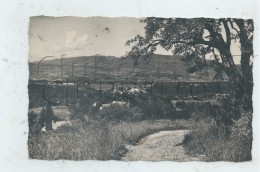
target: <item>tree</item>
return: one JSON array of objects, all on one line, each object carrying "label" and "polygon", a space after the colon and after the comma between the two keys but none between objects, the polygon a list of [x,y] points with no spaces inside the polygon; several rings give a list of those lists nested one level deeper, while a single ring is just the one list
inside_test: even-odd
[{"label": "tree", "polygon": [[36,115],[33,111],[31,112],[29,112],[28,116],[29,130],[31,130],[33,126],[34,124],[35,126],[37,116]]},{"label": "tree", "polygon": [[45,117],[46,111],[44,107],[42,107],[42,109],[40,113],[39,123],[42,129],[45,125]]},{"label": "tree", "polygon": [[45,123],[46,131],[51,131],[52,129],[52,119],[54,118],[54,114],[50,104],[48,103],[47,102],[46,108],[45,119]]},{"label": "tree", "polygon": [[[127,57],[130,57],[136,64],[141,57],[144,61],[148,61],[158,46],[160,46],[168,51],[172,49],[173,55],[178,55],[193,63],[193,69],[200,69],[206,66],[204,62],[207,55],[212,55],[214,58],[214,64],[218,77],[226,74],[232,86],[232,92],[235,98],[248,106],[252,106],[252,90],[253,86],[252,65],[250,59],[253,55],[253,32],[254,28],[252,19],[246,20],[241,19],[223,18],[219,19],[201,18],[186,19],[176,18],[160,18],[150,17],[140,21],[146,23],[145,30],[145,36],[138,35],[133,39],[126,42],[126,45],[132,46],[132,49],[127,53]],[[234,53],[231,48],[234,41],[240,44],[241,63],[240,67],[234,63]]]},{"label": "tree", "polygon": [[28,114],[29,130],[29,135],[35,137],[36,137],[37,140],[39,136],[41,131],[41,127],[39,123],[37,121],[37,116],[33,111]]}]

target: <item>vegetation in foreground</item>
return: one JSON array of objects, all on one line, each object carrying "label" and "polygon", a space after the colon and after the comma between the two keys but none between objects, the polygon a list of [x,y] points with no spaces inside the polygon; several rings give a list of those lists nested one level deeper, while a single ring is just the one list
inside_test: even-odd
[{"label": "vegetation in foreground", "polygon": [[193,132],[185,136],[183,143],[185,149],[187,153],[193,156],[204,154],[206,158],[204,159],[207,161],[230,161],[235,162],[248,161],[252,159],[251,151],[252,147],[252,112],[242,112],[244,113],[241,118],[228,125],[224,125],[223,123],[218,123],[214,120],[203,121],[200,125],[197,125],[197,129]]},{"label": "vegetation in foreground", "polygon": [[[114,103],[107,107],[103,107],[97,112],[95,117],[91,116],[89,121],[77,119],[71,120],[71,125],[63,125],[54,131],[44,132],[34,132],[35,128],[31,125],[28,143],[29,149],[29,157],[35,159],[46,159],[51,160],[60,159],[83,160],[89,159],[106,160],[119,160],[127,151],[124,145],[129,144],[135,144],[140,138],[153,133],[164,130],[169,130],[188,129],[194,131],[185,137],[183,144],[187,154],[194,156],[203,155],[206,157],[202,160],[209,161],[247,161],[252,159],[251,155],[252,139],[252,130],[251,126],[252,116],[252,112],[231,108],[226,109],[220,108],[213,108],[210,103],[205,103],[200,105],[191,103],[179,105],[178,108],[183,108],[184,110],[180,111],[168,103],[164,103],[163,108],[158,109],[155,104],[160,102],[153,101],[153,103],[144,105],[140,105],[140,107],[129,107],[125,104],[118,104]],[[159,111],[151,115],[154,108]],[[153,116],[158,113],[162,115]],[[165,109],[173,109],[168,111]],[[147,117],[150,113],[150,118]],[[185,115],[186,113],[191,115]]]},{"label": "vegetation in foreground", "polygon": [[89,125],[85,126],[79,121],[75,121],[71,126],[67,125],[62,126],[54,132],[50,132],[42,134],[38,137],[29,137],[28,146],[29,144],[29,157],[35,159],[45,159],[49,160],[62,159],[79,160],[94,159],[103,160],[116,159],[120,159],[121,157],[126,151],[123,145],[133,143],[142,137],[149,134],[159,131],[163,130],[176,129],[183,129],[191,126],[190,121],[186,120],[177,120],[173,121],[167,120],[160,120],[156,121],[146,120],[147,121],[131,122],[123,122],[116,124],[105,124],[97,123],[93,125]]}]

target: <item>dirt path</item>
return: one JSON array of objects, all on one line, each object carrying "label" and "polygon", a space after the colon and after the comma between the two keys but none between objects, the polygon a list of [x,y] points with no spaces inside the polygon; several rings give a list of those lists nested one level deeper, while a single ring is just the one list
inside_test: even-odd
[{"label": "dirt path", "polygon": [[154,161],[171,160],[178,161],[195,161],[200,160],[200,157],[193,157],[186,154],[184,149],[182,145],[181,144],[184,138],[184,136],[190,132],[189,130],[177,130],[173,131],[162,131],[148,136],[143,138],[139,143],[138,145],[128,145],[124,146],[129,150],[123,158],[122,156],[122,160],[127,161],[135,161],[139,160]]}]

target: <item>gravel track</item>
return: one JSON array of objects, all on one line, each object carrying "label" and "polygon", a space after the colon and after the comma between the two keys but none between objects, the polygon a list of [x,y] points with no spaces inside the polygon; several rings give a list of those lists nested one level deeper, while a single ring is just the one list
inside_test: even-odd
[{"label": "gravel track", "polygon": [[169,160],[174,161],[197,161],[201,160],[201,157],[193,157],[189,155],[186,154],[182,144],[184,137],[191,131],[189,130],[175,130],[173,131],[161,131],[157,133],[152,134],[141,139],[139,143],[136,145],[125,145],[125,146],[128,151],[121,159],[121,160],[126,161],[136,161],[140,160],[147,161],[165,161]]}]

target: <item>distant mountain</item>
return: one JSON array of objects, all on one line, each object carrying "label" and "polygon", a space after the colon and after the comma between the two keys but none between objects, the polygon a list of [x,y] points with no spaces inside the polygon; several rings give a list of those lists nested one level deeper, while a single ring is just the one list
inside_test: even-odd
[{"label": "distant mountain", "polygon": [[[204,81],[209,79],[213,80],[212,79],[215,74],[214,68],[210,67],[208,69],[208,73],[206,70],[193,73],[188,75],[187,70],[188,66],[182,61],[181,61],[180,57],[175,57],[167,55],[160,55],[156,54],[151,57],[151,61],[147,64],[148,63],[140,62],[136,67],[130,59],[114,57],[115,56],[103,56],[99,55],[95,56],[87,56],[73,57],[61,59],[45,60],[37,62],[30,62],[29,65],[30,75],[30,79],[37,80],[56,78],[60,78],[62,76],[63,78],[80,77],[93,77],[106,79],[121,78],[133,78],[144,79],[157,80],[158,78],[162,80],[168,81],[177,79],[178,80],[187,80],[187,79],[199,81]],[[207,77],[207,72],[209,75],[209,77]]]}]

